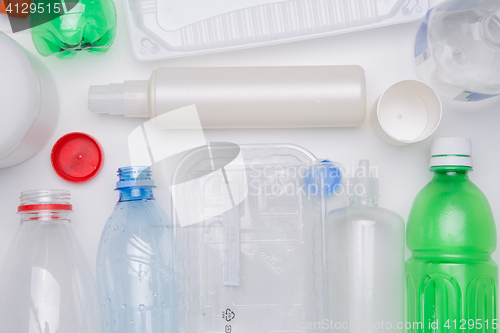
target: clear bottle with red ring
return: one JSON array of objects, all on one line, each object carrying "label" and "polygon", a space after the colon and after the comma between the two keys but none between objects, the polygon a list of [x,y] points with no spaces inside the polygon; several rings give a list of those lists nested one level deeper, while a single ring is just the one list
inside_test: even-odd
[{"label": "clear bottle with red ring", "polygon": [[91,271],[73,231],[70,217],[72,210],[69,191],[60,190],[37,190],[21,192],[21,203],[18,209],[21,221],[0,273],[0,323],[2,332],[30,333],[37,332],[80,333],[93,333],[100,332],[100,323],[96,290]]}]

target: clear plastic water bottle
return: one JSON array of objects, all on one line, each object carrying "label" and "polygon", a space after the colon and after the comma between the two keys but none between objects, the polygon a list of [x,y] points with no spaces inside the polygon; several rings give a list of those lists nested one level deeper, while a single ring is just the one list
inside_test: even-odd
[{"label": "clear plastic water bottle", "polygon": [[327,261],[327,309],[331,321],[338,332],[403,332],[402,323],[404,319],[404,277],[405,225],[401,216],[395,212],[378,207],[378,178],[373,177],[368,160],[361,160],[355,176],[349,183],[349,207],[332,211],[327,217],[325,242]]},{"label": "clear plastic water bottle", "polygon": [[410,333],[421,332],[497,332],[498,327],[497,314],[498,266],[490,257],[496,246],[496,229],[492,211],[486,197],[477,186],[470,181],[468,172],[472,170],[471,141],[466,138],[439,138],[433,140],[431,154],[431,170],[434,174],[433,178],[417,195],[410,212],[407,229],[407,245],[413,255],[406,263],[407,285],[407,319],[411,324]]},{"label": "clear plastic water bottle", "polygon": [[31,333],[37,332],[49,333],[99,333],[101,328],[96,289],[92,274],[77,240],[74,235],[70,218],[72,207],[69,202],[70,192],[59,190],[24,191],[21,195],[21,204],[18,210],[21,217],[21,222],[2,269],[0,280],[0,332]]},{"label": "clear plastic water bottle", "polygon": [[500,0],[453,0],[443,2],[429,11],[416,36],[414,54],[417,71],[421,79],[432,85],[445,99],[463,101],[480,101],[500,94]]},{"label": "clear plastic water bottle", "polygon": [[152,190],[154,186],[149,167],[126,167],[118,170],[119,180],[116,187],[120,194],[120,199],[104,228],[99,247],[97,261],[97,278],[100,301],[103,313],[103,333],[168,333],[175,332],[175,301],[173,265],[173,226],[161,207],[154,199]]}]

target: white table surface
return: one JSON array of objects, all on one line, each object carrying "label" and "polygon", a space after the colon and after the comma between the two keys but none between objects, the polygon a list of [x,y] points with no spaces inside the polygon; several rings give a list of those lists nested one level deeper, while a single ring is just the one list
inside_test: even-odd
[{"label": "white table surface", "polygon": [[[4,259],[19,222],[16,212],[21,191],[33,189],[58,188],[70,190],[74,209],[72,219],[77,236],[94,271],[98,242],[106,220],[111,213],[118,198],[114,190],[117,168],[129,165],[127,138],[130,132],[147,119],[128,119],[123,117],[89,113],[87,106],[87,92],[90,85],[122,82],[126,80],[147,80],[154,69],[163,66],[233,66],[332,65],[358,64],[365,68],[367,81],[367,112],[370,112],[379,95],[390,85],[399,80],[416,78],[412,57],[414,37],[420,22],[392,26],[365,31],[261,48],[143,63],[136,61],[132,56],[122,1],[117,0],[118,24],[116,40],[111,50],[104,55],[80,54],[72,60],[60,60],[55,57],[41,58],[57,82],[60,105],[60,117],[56,129],[47,145],[34,157],[20,165],[0,170],[0,210],[1,214],[0,251],[0,263]],[[209,130],[205,133],[208,141],[222,141],[240,144],[251,143],[289,143],[299,145],[309,150],[319,158],[328,158],[350,168],[356,166],[359,159],[368,159],[379,169],[380,187],[380,206],[396,211],[406,220],[415,195],[432,178],[428,166],[431,139],[440,136],[463,136],[472,138],[475,169],[470,178],[479,186],[490,200],[495,217],[500,221],[500,173],[498,169],[500,162],[499,146],[500,140],[500,98],[492,103],[455,105],[443,102],[443,118],[440,126],[431,138],[419,143],[403,147],[394,147],[383,142],[373,133],[368,116],[360,128],[265,130]],[[52,146],[60,136],[73,131],[86,132],[99,140],[105,150],[105,162],[102,171],[94,180],[81,184],[72,184],[60,179],[51,168],[50,153]],[[28,32],[9,35],[38,57]],[[0,31],[7,26],[4,15],[0,20]],[[492,256],[500,263],[500,251]],[[430,2],[436,4],[439,0]]]}]

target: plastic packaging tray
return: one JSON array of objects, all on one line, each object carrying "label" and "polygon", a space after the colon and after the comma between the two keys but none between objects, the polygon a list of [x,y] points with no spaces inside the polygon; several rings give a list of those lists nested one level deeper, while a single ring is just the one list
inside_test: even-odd
[{"label": "plastic packaging tray", "polygon": [[124,0],[134,56],[139,60],[146,61],[254,47],[313,38],[417,20],[424,17],[429,8],[429,0],[223,0],[213,1],[191,0]]},{"label": "plastic packaging tray", "polygon": [[[179,293],[179,332],[190,333],[228,332],[235,333],[306,332],[298,326],[324,319],[323,304],[323,226],[326,202],[331,209],[345,206],[345,197],[339,194],[327,195],[316,188],[332,188],[324,185],[324,170],[341,170],[339,165],[334,163],[318,163],[312,154],[301,148],[289,145],[254,145],[241,147],[249,190],[245,199],[233,209],[223,214],[199,223],[181,227],[178,219],[174,217]],[[222,205],[220,190],[215,179],[215,172],[207,173],[229,163],[233,159],[230,146],[220,145],[211,146],[210,158],[202,149],[190,153],[178,164],[173,183],[178,183],[205,175],[205,180],[179,194],[173,191],[173,197],[183,195],[194,204],[202,195],[207,203],[204,207]],[[238,275],[228,279],[227,260],[237,261],[232,273]],[[228,238],[235,235],[230,244],[237,253],[228,256]],[[230,170],[226,170],[227,178],[231,179]]]}]

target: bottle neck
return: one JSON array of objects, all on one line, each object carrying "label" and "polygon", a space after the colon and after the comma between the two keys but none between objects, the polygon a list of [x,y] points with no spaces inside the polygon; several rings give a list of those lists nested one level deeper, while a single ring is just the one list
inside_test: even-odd
[{"label": "bottle neck", "polygon": [[63,190],[35,190],[31,191],[26,191],[21,193],[20,200],[21,202],[18,208],[18,213],[21,218],[21,223],[33,221],[42,222],[70,222],[70,216],[72,211],[72,207],[70,203],[70,192]]},{"label": "bottle neck", "polygon": [[353,196],[349,198],[349,206],[370,206],[374,207],[378,206],[378,198],[376,197],[367,197]]},{"label": "bottle neck", "polygon": [[133,186],[135,187],[131,187],[121,188],[117,190],[120,192],[120,197],[119,202],[135,201],[142,200],[154,200],[152,188],[150,187],[145,187]]},{"label": "bottle neck", "polygon": [[495,48],[500,49],[500,8],[490,13],[485,16],[481,23],[483,37],[487,44]]},{"label": "bottle neck", "polygon": [[434,174],[433,180],[469,180],[468,172],[472,170],[472,167],[463,166],[435,166],[430,169]]},{"label": "bottle neck", "polygon": [[20,217],[21,219],[21,223],[32,222],[71,222],[70,219],[71,215],[71,211],[63,210],[42,210],[38,211],[31,211],[19,212]]}]

